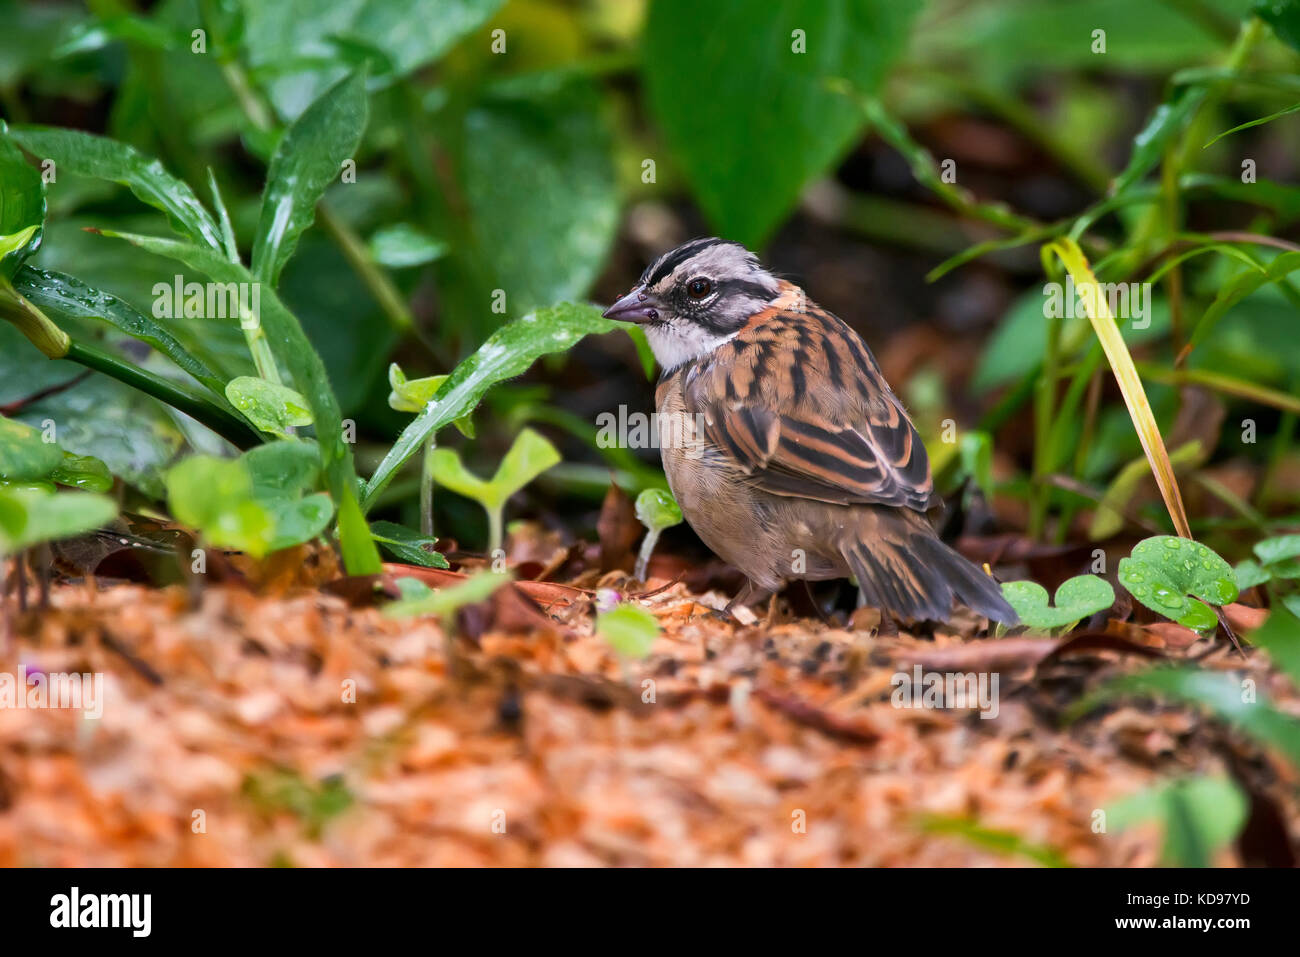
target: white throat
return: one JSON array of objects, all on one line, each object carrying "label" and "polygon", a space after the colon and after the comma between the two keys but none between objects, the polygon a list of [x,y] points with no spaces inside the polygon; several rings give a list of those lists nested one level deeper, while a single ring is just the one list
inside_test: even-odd
[{"label": "white throat", "polygon": [[739,330],[722,335],[714,334],[693,323],[679,323],[672,326],[653,324],[645,327],[646,336],[657,361],[664,372],[669,372],[686,363],[715,351],[718,347],[734,338]]}]

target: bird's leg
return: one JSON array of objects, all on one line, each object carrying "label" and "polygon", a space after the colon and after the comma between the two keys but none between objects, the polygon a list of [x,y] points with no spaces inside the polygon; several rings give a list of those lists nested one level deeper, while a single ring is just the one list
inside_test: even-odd
[{"label": "bird's leg", "polygon": [[757,585],[750,579],[746,579],[746,583],[733,599],[729,601],[722,611],[730,620],[735,620],[732,609],[738,605],[749,605],[762,600],[773,593],[771,589],[763,588]]}]

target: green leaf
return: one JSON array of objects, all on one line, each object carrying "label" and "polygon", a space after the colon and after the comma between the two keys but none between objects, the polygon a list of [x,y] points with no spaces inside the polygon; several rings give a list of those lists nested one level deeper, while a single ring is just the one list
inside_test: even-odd
[{"label": "green leaf", "polygon": [[403,463],[419,450],[427,437],[448,424],[472,412],[486,391],[499,381],[523,374],[541,355],[569,349],[587,334],[600,334],[620,328],[622,324],[603,319],[597,307],[563,303],[526,316],[499,329],[473,354],[460,363],[439,390],[431,404],[406,428],[380,464],[367,487],[363,505],[369,507]]},{"label": "green leaf", "polygon": [[1278,38],[1296,50],[1300,50],[1300,4],[1295,0],[1257,0],[1252,12],[1271,25]]},{"label": "green leaf", "polygon": [[1296,687],[1300,689],[1300,619],[1285,603],[1275,602],[1265,623],[1247,636],[1250,642],[1265,649],[1276,666],[1285,673]]},{"label": "green leaf", "polygon": [[[742,0],[715,0],[704,9],[694,0],[659,0],[651,5],[645,32],[643,59],[649,104],[709,219],[719,233],[753,248],[762,246],[776,225],[790,212],[804,186],[838,161],[863,130],[864,118],[856,103],[828,88],[827,79],[846,78],[859,92],[874,93],[905,47],[911,23],[921,4],[912,0],[800,0],[758,5]],[[799,30],[807,52],[794,52]]]},{"label": "green leaf", "polygon": [[1266,569],[1269,578],[1300,578],[1300,534],[1291,534],[1263,540],[1254,546],[1255,553]]},{"label": "green leaf", "polygon": [[635,509],[638,520],[648,529],[657,532],[681,523],[684,519],[680,508],[671,494],[665,490],[652,488],[642,491],[635,500]]},{"label": "green leaf", "polygon": [[440,589],[424,597],[393,602],[384,608],[385,614],[395,617],[406,617],[418,615],[433,615],[445,619],[463,606],[484,601],[498,589],[512,580],[511,574],[481,571],[456,585]]},{"label": "green leaf", "polygon": [[218,225],[187,184],[168,173],[159,161],[141,154],[132,147],[120,142],[78,131],[36,126],[21,126],[9,128],[9,136],[30,153],[41,159],[53,159],[59,173],[72,173],[106,180],[127,186],[143,202],[164,212],[172,226],[184,235],[217,250],[223,249]]},{"label": "green leaf", "polygon": [[275,3],[242,0],[246,21],[246,44],[252,67],[277,69],[268,86],[277,110],[286,117],[295,117],[345,73],[347,60],[339,54],[345,49],[373,49],[379,51],[394,74],[403,76],[439,58],[459,39],[479,27],[500,7],[503,0],[279,0]]},{"label": "green leaf", "polygon": [[389,365],[389,381],[391,390],[388,399],[389,406],[397,411],[417,413],[424,410],[448,376],[440,375],[409,380],[398,364],[394,362]]},{"label": "green leaf", "polygon": [[1252,689],[1248,692],[1239,679],[1227,674],[1205,671],[1192,667],[1163,667],[1121,676],[1112,680],[1072,705],[1066,713],[1066,721],[1073,721],[1105,702],[1118,697],[1160,697],[1200,705],[1256,739],[1278,750],[1296,767],[1300,767],[1300,720],[1274,710]]},{"label": "green leaf", "polygon": [[383,548],[401,562],[429,567],[445,569],[450,567],[446,558],[435,549],[436,539],[424,536],[413,530],[392,522],[378,521],[370,524],[372,536]]},{"label": "green leaf", "polygon": [[430,468],[436,482],[491,509],[499,509],[506,500],[543,472],[562,461],[560,454],[546,439],[531,429],[524,428],[505,456],[491,480],[483,480],[466,469],[456,451],[443,448],[436,449],[430,459]]},{"label": "green leaf", "polygon": [[595,627],[598,634],[602,636],[619,655],[625,658],[640,659],[648,655],[660,633],[658,621],[652,614],[639,606],[627,603],[619,605],[610,611],[598,614]]},{"label": "green leaf", "polygon": [[270,162],[252,254],[252,272],[257,279],[275,286],[285,263],[292,254],[300,235],[314,222],[316,205],[328,185],[339,177],[343,162],[354,157],[367,121],[368,111],[364,70],[350,75],[325,92],[285,131]]},{"label": "green leaf", "polygon": [[1246,821],[1248,802],[1238,786],[1227,777],[1200,777],[1161,784],[1126,798],[1106,810],[1109,829],[1120,831],[1147,820],[1156,820],[1163,826],[1165,837],[1161,863],[1165,867],[1210,867],[1215,854],[1237,837]]},{"label": "green leaf", "polygon": [[[261,297],[261,321],[275,354],[284,364],[307,399],[314,422],[323,468],[331,495],[338,507],[340,540],[346,569],[353,575],[379,574],[382,563],[356,502],[356,478],[350,446],[344,440],[341,413],[323,364],[295,317],[283,304],[272,288],[265,288]],[[219,282],[253,282],[251,274],[240,265],[229,263],[218,253],[174,240],[105,231],[151,252],[179,260]]]},{"label": "green leaf", "polygon": [[89,492],[107,492],[113,487],[113,478],[104,462],[95,457],[64,453],[62,462],[51,472],[49,477],[58,484],[83,490]]},{"label": "green leaf", "polygon": [[400,223],[390,226],[382,227],[371,236],[368,246],[372,258],[381,265],[392,269],[408,268],[427,264],[441,258],[448,250],[448,244],[432,237],[416,227],[406,223]]},{"label": "green leaf", "polygon": [[13,553],[39,543],[62,540],[109,524],[118,514],[117,502],[105,496],[86,492],[55,493],[42,490],[0,487],[0,553]]},{"label": "green leaf", "polygon": [[200,455],[185,459],[167,471],[165,478],[169,510],[177,520],[198,530],[209,544],[237,549],[260,559],[269,551],[275,534],[275,520],[267,510],[252,497],[252,482],[248,472],[241,462]]},{"label": "green leaf", "polygon": [[1300,269],[1300,252],[1286,252],[1273,259],[1264,269],[1248,268],[1236,274],[1220,287],[1214,300],[1202,315],[1195,328],[1190,345],[1193,349],[1203,343],[1223,316],[1240,301],[1265,285],[1283,280],[1292,272]]},{"label": "green leaf", "polygon": [[319,451],[314,443],[294,440],[273,441],[245,452],[240,458],[250,476],[252,496],[263,502],[281,499],[295,499],[305,492],[315,490],[320,479],[320,466]]},{"label": "green leaf", "polygon": [[1300,111],[1300,102],[1290,107],[1278,111],[1263,117],[1237,125],[1217,135],[1205,144],[1205,149],[1222,139],[1237,132],[1269,123],[1281,117]]},{"label": "green leaf", "polygon": [[1093,575],[1082,575],[1069,579],[1060,585],[1055,596],[1055,607],[1048,606],[1048,594],[1043,587],[1032,581],[1007,582],[1002,584],[1003,595],[1019,616],[1022,623],[1036,630],[1050,630],[1072,626],[1081,619],[1111,607],[1115,599],[1113,588],[1106,580]]},{"label": "green leaf", "polygon": [[1136,136],[1129,162],[1123,171],[1116,177],[1111,189],[1111,195],[1119,195],[1136,184],[1157,165],[1171,139],[1183,130],[1206,96],[1204,87],[1187,87],[1176,92],[1172,100],[1158,106],[1144,127]]},{"label": "green leaf", "polygon": [[619,200],[612,157],[613,138],[604,117],[602,92],[591,80],[548,74],[496,84],[465,116],[463,179],[479,256],[487,263],[498,287],[505,291],[508,314],[517,316],[550,303],[584,296],[599,273],[618,228]]},{"label": "green leaf", "polygon": [[0,140],[0,276],[11,278],[24,260],[40,247],[46,211],[45,187],[40,172],[26,161],[21,152],[8,139]]},{"label": "green leaf", "polygon": [[1234,569],[1234,580],[1240,593],[1271,580],[1272,575],[1253,560],[1247,559],[1239,563]]},{"label": "green leaf", "polygon": [[58,444],[45,441],[42,433],[20,422],[0,417],[0,479],[23,482],[46,479],[63,463],[63,453]]},{"label": "green leaf", "polygon": [[224,390],[224,380],[191,353],[167,330],[122,299],[88,286],[76,278],[59,273],[23,266],[14,277],[14,288],[42,310],[56,317],[70,317],[105,321],[121,332],[149,345],[168,357],[182,370],[220,396]]},{"label": "green leaf", "polygon": [[272,518],[273,529],[267,551],[275,551],[307,542],[323,534],[334,514],[333,504],[328,494],[321,492],[296,500],[279,500],[261,503]]},{"label": "green leaf", "polygon": [[1191,595],[1213,605],[1224,605],[1236,600],[1238,592],[1233,568],[1212,550],[1200,543],[1175,536],[1155,536],[1138,543],[1129,557],[1121,560],[1118,572],[1120,582],[1145,606],[1161,615],[1191,627],[1207,627],[1206,611],[1199,608],[1187,596]]},{"label": "green leaf", "polygon": [[293,389],[255,377],[244,376],[234,378],[226,385],[225,394],[230,403],[251,423],[263,432],[280,436],[291,435],[291,428],[311,425],[313,420],[305,399]]}]

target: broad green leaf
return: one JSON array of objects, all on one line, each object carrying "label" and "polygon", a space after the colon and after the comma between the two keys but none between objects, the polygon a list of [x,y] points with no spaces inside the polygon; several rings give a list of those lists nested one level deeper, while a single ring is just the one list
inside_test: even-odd
[{"label": "broad green leaf", "polygon": [[660,632],[658,621],[652,614],[639,606],[631,604],[621,604],[610,611],[597,614],[595,629],[622,658],[640,659],[649,654]]},{"label": "broad green leaf", "polygon": [[1265,649],[1276,666],[1288,675],[1295,687],[1300,688],[1300,619],[1285,603],[1275,602],[1264,624],[1250,633],[1247,637],[1251,643]]},{"label": "broad green leaf", "polygon": [[223,393],[225,382],[205,364],[193,355],[166,329],[118,297],[89,287],[76,278],[59,273],[23,266],[14,277],[14,288],[38,307],[53,317],[63,316],[105,321],[121,332],[153,347],[173,361],[178,367],[219,395]]},{"label": "broad green leaf", "polygon": [[[104,462],[110,472],[151,497],[162,498],[165,493],[161,473],[174,459],[185,443],[185,436],[177,425],[172,412],[160,402],[129,386],[97,373],[70,388],[56,392],[26,406],[14,417],[34,427],[42,428],[47,421],[55,422],[59,447],[69,453],[94,457]],[[4,357],[0,355],[0,372],[4,367]]]},{"label": "broad green leaf", "polygon": [[683,518],[680,508],[670,493],[661,489],[646,489],[639,494],[635,501],[635,510],[638,520],[650,530],[659,531],[681,523]]},{"label": "broad green leaf", "polygon": [[261,503],[273,520],[273,531],[268,550],[274,551],[305,543],[323,534],[334,514],[333,504],[328,494],[321,491],[297,500],[279,500]]},{"label": "broad green leaf", "polygon": [[[338,508],[340,540],[346,569],[353,575],[377,574],[383,569],[378,553],[356,503],[356,478],[351,450],[344,438],[341,413],[322,362],[294,316],[283,304],[272,288],[264,288],[261,300],[261,320],[273,351],[288,369],[307,399],[314,422],[322,463],[330,493]],[[227,262],[219,253],[174,240],[105,231],[152,252],[179,260],[220,282],[253,282],[251,274],[241,266]]]},{"label": "broad green leaf", "polygon": [[371,256],[381,265],[396,269],[425,265],[444,256],[448,249],[447,243],[432,237],[416,227],[404,222],[390,226],[382,227],[373,234],[368,245]]},{"label": "broad green leaf", "polygon": [[276,499],[293,499],[316,488],[320,478],[320,464],[319,451],[314,443],[294,440],[280,440],[261,445],[244,453],[240,458],[250,475],[253,497],[265,502]]},{"label": "broad green leaf", "polygon": [[58,171],[99,178],[125,185],[142,201],[164,212],[174,228],[184,235],[217,250],[223,249],[218,225],[187,184],[168,173],[159,161],[141,154],[129,145],[80,131],[36,126],[9,127],[9,136],[30,153],[41,159],[53,159]]},{"label": "broad green leaf", "polygon": [[859,92],[875,93],[893,62],[903,53],[912,20],[922,4],[913,0],[797,0],[757,6],[746,0],[715,0],[704,8],[694,0],[658,0],[650,6],[642,52],[649,105],[710,221],[719,234],[758,248],[793,207],[804,186],[840,159],[864,128],[860,107],[828,86],[828,79],[847,79]]},{"label": "broad green leaf", "polygon": [[6,138],[0,141],[0,277],[11,278],[25,259],[40,247],[46,211],[45,187],[40,172],[28,163],[16,146]]},{"label": "broad green leaf", "polygon": [[42,542],[59,541],[109,524],[118,514],[117,502],[103,495],[86,492],[55,493],[46,491],[0,487],[0,553],[12,553]]},{"label": "broad green leaf", "polygon": [[0,479],[23,482],[46,479],[63,463],[63,452],[58,444],[45,441],[42,433],[20,422],[0,416]]},{"label": "broad green leaf", "polygon": [[1066,713],[1066,721],[1073,721],[1091,711],[1100,704],[1118,697],[1158,697],[1199,705],[1258,740],[1278,750],[1296,766],[1300,768],[1300,719],[1274,710],[1253,688],[1249,693],[1240,680],[1232,675],[1181,666],[1155,668],[1115,678],[1072,705]]},{"label": "broad green leaf", "polygon": [[439,448],[434,450],[429,459],[429,470],[438,484],[488,507],[494,507],[499,505],[488,480],[483,479],[468,470],[455,450],[444,448]]},{"label": "broad green leaf", "polygon": [[253,499],[251,477],[241,462],[200,455],[187,458],[168,470],[165,477],[169,510],[177,520],[198,530],[209,544],[237,549],[260,559],[269,551],[275,534],[275,520],[266,508]]},{"label": "broad green leaf", "polygon": [[522,374],[542,355],[569,349],[587,334],[601,334],[624,326],[601,317],[599,309],[593,306],[563,303],[526,316],[499,329],[473,354],[460,363],[439,390],[431,404],[406,428],[380,464],[367,487],[363,505],[368,508],[402,464],[419,450],[427,437],[453,421],[472,412],[486,391],[498,382]]},{"label": "broad green leaf", "polygon": [[1215,853],[1236,838],[1246,820],[1248,802],[1238,786],[1227,777],[1200,777],[1161,784],[1121,800],[1106,811],[1108,828],[1120,831],[1147,820],[1157,820],[1163,827],[1165,836],[1161,864],[1167,867],[1210,867]]},{"label": "broad green leaf", "polygon": [[1188,598],[1189,594],[1213,605],[1224,605],[1236,600],[1238,593],[1233,568],[1212,550],[1200,543],[1175,536],[1154,536],[1137,544],[1129,557],[1122,559],[1118,570],[1119,580],[1142,604],[1161,615],[1191,627],[1202,628],[1212,624],[1215,616]]},{"label": "broad green leaf", "polygon": [[293,389],[258,378],[245,376],[233,379],[226,385],[225,394],[230,403],[251,423],[263,432],[281,436],[291,435],[291,428],[312,425],[312,416],[305,399]]},{"label": "broad green leaf", "polygon": [[62,462],[49,474],[51,479],[61,485],[80,489],[89,492],[107,492],[113,487],[113,479],[108,468],[101,460],[92,456],[83,456],[70,453],[64,453]]},{"label": "broad green leaf", "polygon": [[253,68],[278,70],[268,85],[277,110],[285,117],[296,117],[349,69],[345,51],[372,48],[384,54],[384,67],[401,76],[440,58],[457,40],[479,27],[501,6],[503,0],[280,0],[272,4],[255,0],[242,0],[246,21],[246,45]]},{"label": "broad green leaf", "polygon": [[385,607],[384,614],[396,617],[406,617],[420,615],[433,615],[444,619],[453,614],[463,606],[484,601],[497,590],[511,581],[513,577],[508,573],[480,571],[459,584],[440,589],[427,596],[394,602]]},{"label": "broad green leaf", "polygon": [[372,536],[382,547],[399,561],[423,566],[445,569],[450,567],[445,557],[435,550],[436,540],[393,522],[377,521],[370,524]]},{"label": "broad green leaf", "polygon": [[1234,569],[1234,577],[1239,593],[1244,592],[1248,589],[1270,581],[1272,577],[1270,573],[1253,560],[1247,559],[1239,563]]},{"label": "broad green leaf", "polygon": [[604,117],[602,92],[586,79],[549,75],[516,79],[495,85],[465,116],[463,180],[479,257],[487,264],[498,288],[505,292],[507,314],[514,316],[563,300],[584,296],[602,267],[617,230],[619,206],[612,155],[614,140]]},{"label": "broad green leaf", "polygon": [[368,111],[364,72],[357,72],[347,77],[328,90],[290,125],[282,137],[270,162],[252,254],[252,271],[257,280],[276,286],[284,264],[292,254],[299,236],[314,222],[316,205],[328,185],[339,177],[343,162],[354,157],[367,121]]},{"label": "broad green leaf", "polygon": [[1269,578],[1300,578],[1300,534],[1291,534],[1263,540],[1254,546],[1254,552],[1265,567]]},{"label": "broad green leaf", "polygon": [[1055,607],[1049,606],[1047,590],[1033,581],[1015,581],[1001,584],[1003,595],[1019,616],[1021,623],[1037,630],[1050,630],[1071,626],[1086,617],[1111,607],[1115,599],[1113,588],[1105,579],[1091,575],[1082,575],[1069,579],[1060,585],[1055,596]]}]

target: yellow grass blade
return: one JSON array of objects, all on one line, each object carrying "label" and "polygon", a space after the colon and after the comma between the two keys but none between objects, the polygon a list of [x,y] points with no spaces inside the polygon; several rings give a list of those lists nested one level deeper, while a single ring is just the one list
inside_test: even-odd
[{"label": "yellow grass blade", "polygon": [[1099,285],[1083,252],[1073,239],[1061,238],[1044,247],[1045,251],[1058,256],[1071,276],[1080,293],[1084,309],[1095,331],[1121,390],[1139,438],[1176,531],[1181,537],[1192,538],[1181,495],[1167,449],[1158,428],[1142,383],[1130,354]]}]

